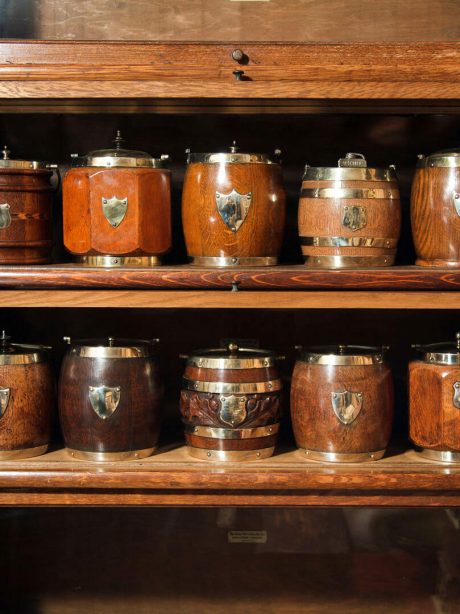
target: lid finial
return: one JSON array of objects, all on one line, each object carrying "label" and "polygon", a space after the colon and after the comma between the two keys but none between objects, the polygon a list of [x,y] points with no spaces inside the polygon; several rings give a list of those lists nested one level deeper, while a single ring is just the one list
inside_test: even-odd
[{"label": "lid finial", "polygon": [[459,351],[460,353],[460,332],[457,332],[456,335],[456,345],[457,351]]},{"label": "lid finial", "polygon": [[4,145],[2,152],[2,155],[4,160],[8,160],[9,158],[9,154],[12,152],[8,149],[7,145]]},{"label": "lid finial", "polygon": [[239,151],[239,147],[236,145],[236,141],[235,140],[232,142],[232,146],[230,146],[229,151],[234,154],[238,152]]},{"label": "lid finial", "polygon": [[114,338],[112,337],[108,337],[108,343],[109,347],[113,347],[114,342]]},{"label": "lid finial", "polygon": [[114,140],[115,147],[118,151],[119,150],[122,148],[122,144],[126,143],[125,142],[125,139],[122,138],[120,130],[117,130],[115,139]]},{"label": "lid finial", "polygon": [[237,355],[239,348],[239,347],[236,343],[232,342],[231,341],[228,345],[228,350],[231,356],[233,356]]},{"label": "lid finial", "polygon": [[5,330],[2,330],[1,333],[0,337],[0,341],[2,346],[5,346],[8,340],[10,340],[11,337],[7,335]]}]

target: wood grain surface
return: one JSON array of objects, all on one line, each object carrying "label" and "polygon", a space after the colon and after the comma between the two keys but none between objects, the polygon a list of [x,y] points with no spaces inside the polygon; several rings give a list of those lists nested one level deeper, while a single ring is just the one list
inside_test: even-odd
[{"label": "wood grain surface", "polygon": [[[182,195],[182,220],[188,257],[278,257],[281,249],[285,222],[285,192],[283,187],[281,169],[278,164],[248,163],[214,164],[192,163],[187,166]],[[217,206],[217,193],[221,194],[223,199],[235,190],[242,196],[250,194],[250,202],[246,217],[239,228],[235,231],[228,227],[222,218]]]},{"label": "wood grain surface", "polygon": [[[171,216],[170,173],[167,169],[122,168],[88,168],[74,168],[68,171],[63,179],[63,211],[64,245],[74,255],[109,255],[160,256],[171,249]],[[126,215],[116,228],[112,227],[102,211],[102,198],[110,199],[114,196],[120,199],[127,199]]]}]

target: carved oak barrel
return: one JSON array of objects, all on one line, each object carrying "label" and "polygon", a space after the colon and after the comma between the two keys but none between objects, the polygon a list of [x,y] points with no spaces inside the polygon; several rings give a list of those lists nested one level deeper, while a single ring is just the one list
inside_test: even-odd
[{"label": "carved oak barrel", "polygon": [[180,399],[180,408],[190,455],[196,458],[213,461],[242,461],[263,459],[272,455],[276,443],[281,411],[281,394],[282,384],[277,366],[277,356],[268,350],[239,348],[236,344],[230,343],[227,349],[198,350],[187,358]]},{"label": "carved oak barrel", "polygon": [[55,384],[50,363],[49,348],[42,346],[9,343],[9,339],[3,332],[0,338],[0,460],[27,458],[45,453],[50,441],[55,400]]},{"label": "carved oak barrel", "polygon": [[305,167],[298,211],[298,222],[300,241],[305,263],[310,268],[350,268],[391,266],[394,262],[400,233],[401,219],[401,211],[399,191],[394,167],[382,168],[368,168],[365,158],[360,154],[349,153],[338,161],[338,167]]},{"label": "carved oak barrel", "polygon": [[171,249],[171,234],[170,173],[165,167],[168,156],[164,155],[155,159],[145,152],[126,150],[121,147],[122,139],[118,131],[115,148],[90,152],[86,157],[73,156],[74,166],[63,177],[63,230],[65,246],[81,264],[92,266],[118,267],[123,266],[153,266],[161,263],[161,256]]},{"label": "carved oak barrel", "polygon": [[65,443],[72,457],[94,461],[129,460],[142,458],[151,455],[157,446],[159,437],[163,389],[153,341],[119,339],[97,340],[86,340],[73,343],[66,338],[71,345],[63,360],[60,377],[58,394],[60,421]]},{"label": "carved oak barrel", "polygon": [[384,455],[390,436],[393,418],[393,389],[391,371],[385,362],[383,348],[354,346],[332,346],[302,350],[293,372],[291,391],[291,409],[293,428],[297,445],[306,459],[334,462],[358,462],[378,460]]},{"label": "carved oak barrel", "polygon": [[460,462],[460,332],[455,342],[440,343],[423,346],[416,346],[420,355],[417,360],[411,361],[409,365],[409,413],[410,437],[414,444],[420,448],[420,452],[423,456],[437,461],[448,462]]},{"label": "carved oak barrel", "polygon": [[9,151],[5,146],[3,150],[3,159],[0,159],[0,264],[39,264],[51,262],[52,240],[52,222],[53,188],[50,183],[53,165],[47,165],[43,162],[14,159],[9,158]]},{"label": "carved oak barrel", "polygon": [[187,253],[193,265],[224,267],[229,266],[269,266],[277,263],[283,237],[285,221],[285,195],[280,164],[270,159],[266,155],[253,153],[238,153],[237,148],[232,146],[229,153],[188,153],[182,200],[182,217]]},{"label": "carved oak barrel", "polygon": [[416,264],[421,266],[460,267],[460,150],[439,151],[426,157],[420,155],[412,185],[411,198],[411,221],[413,238],[417,257]]}]

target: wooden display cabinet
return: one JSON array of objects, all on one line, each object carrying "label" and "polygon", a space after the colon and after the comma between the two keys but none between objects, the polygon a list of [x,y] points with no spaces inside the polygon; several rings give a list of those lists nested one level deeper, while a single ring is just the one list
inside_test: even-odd
[{"label": "wooden display cabinet", "polygon": [[[56,449],[35,459],[0,464],[0,506],[366,506],[460,506],[460,467],[418,459],[407,438],[405,376],[410,344],[450,338],[458,326],[460,271],[415,268],[408,221],[408,202],[411,176],[419,147],[427,152],[456,144],[453,136],[460,126],[460,43],[355,44],[235,44],[44,42],[0,42],[0,130],[5,141],[23,156],[51,159],[65,168],[72,150],[80,153],[106,146],[117,126],[129,135],[129,147],[173,155],[175,247],[166,266],[153,269],[89,269],[67,263],[33,267],[0,267],[0,316],[9,332],[19,340],[54,344],[61,353],[60,338],[117,334],[162,337],[168,397],[162,450],[150,459],[125,463],[94,464],[69,459],[56,437]],[[303,460],[294,449],[286,407],[284,440],[277,455],[261,462],[219,465],[190,459],[181,442],[177,403],[181,365],[177,354],[198,347],[214,347],[222,337],[259,338],[262,346],[288,353],[284,378],[288,385],[296,344],[349,342],[390,343],[397,384],[396,437],[388,456],[379,462],[360,465],[335,465]],[[282,266],[258,269],[206,270],[186,266],[179,221],[180,185],[184,168],[180,157],[185,146],[210,151],[221,149],[235,139],[254,150],[284,148],[289,213]],[[404,221],[397,266],[380,270],[334,271],[306,270],[302,265],[296,235],[297,194],[304,162],[331,165],[347,151],[361,148],[372,165],[396,163],[401,181]],[[243,75],[233,74],[242,67],[231,56],[240,46],[247,58]],[[57,248],[56,263],[70,258]],[[56,203],[56,231],[59,246],[59,207]]]}]

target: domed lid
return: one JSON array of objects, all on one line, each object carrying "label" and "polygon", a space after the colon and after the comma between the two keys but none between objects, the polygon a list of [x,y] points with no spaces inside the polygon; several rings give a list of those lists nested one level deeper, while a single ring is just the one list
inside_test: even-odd
[{"label": "domed lid", "polygon": [[341,345],[331,345],[329,346],[322,346],[306,348],[298,345],[296,349],[300,350],[299,360],[311,364],[344,366],[355,365],[369,365],[380,364],[384,362],[384,352],[390,348],[386,346],[377,347],[371,346]]},{"label": "domed lid", "polygon": [[417,168],[434,167],[460,167],[460,148],[454,148],[439,151],[426,156],[419,154],[418,159]]},{"label": "domed lid", "polygon": [[159,340],[155,339],[150,340],[117,338],[109,337],[105,339],[87,339],[72,341],[70,337],[64,337],[64,341],[70,345],[69,354],[75,356],[94,358],[138,358],[151,357],[156,355],[156,351]]},{"label": "domed lid", "polygon": [[460,332],[456,332],[456,340],[425,345],[413,345],[412,347],[420,353],[420,357],[424,362],[434,364],[460,364]]},{"label": "domed lid", "polygon": [[309,180],[369,180],[392,181],[396,180],[395,165],[390,165],[386,168],[368,168],[366,159],[361,153],[346,153],[344,157],[339,159],[336,167],[313,167],[306,164],[303,179],[304,181]]},{"label": "domed lid", "polygon": [[274,366],[279,358],[274,352],[269,350],[239,347],[236,343],[230,342],[225,348],[207,349],[202,349],[196,350],[190,355],[182,355],[181,357],[186,359],[186,365],[189,366],[214,369],[244,369],[268,367]]},{"label": "domed lid", "polygon": [[146,152],[141,151],[124,149],[121,145],[125,142],[118,129],[114,142],[115,147],[110,149],[93,150],[86,155],[81,157],[76,154],[72,154],[72,165],[75,166],[105,167],[109,168],[114,167],[134,167],[165,168],[169,159],[169,155],[163,155],[159,158],[154,158]]},{"label": "domed lid", "polygon": [[239,164],[246,163],[252,163],[275,164],[280,162],[281,150],[276,149],[271,159],[267,154],[257,153],[245,153],[239,152],[239,149],[236,144],[236,141],[233,141],[232,146],[229,147],[228,152],[204,153],[192,153],[190,149],[185,149],[187,163],[205,163],[209,164],[230,163],[235,163]]},{"label": "domed lid", "polygon": [[11,337],[8,336],[4,330],[0,333],[0,365],[21,364],[28,364],[46,361],[49,357],[49,353],[52,348],[46,346],[40,345],[18,344],[10,342]]},{"label": "domed lid", "polygon": [[13,169],[34,170],[38,170],[47,169],[51,167],[46,162],[38,161],[27,160],[17,159],[11,159],[10,156],[11,152],[5,144],[1,153],[0,164],[0,169],[5,168]]}]

